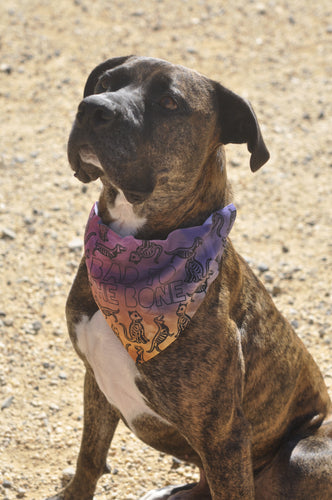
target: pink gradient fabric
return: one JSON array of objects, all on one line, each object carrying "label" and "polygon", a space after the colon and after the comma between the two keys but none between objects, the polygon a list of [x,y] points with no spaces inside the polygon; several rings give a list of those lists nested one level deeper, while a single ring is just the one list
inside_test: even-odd
[{"label": "pink gradient fabric", "polygon": [[96,202],[91,211],[85,231],[85,256],[89,279],[94,299],[112,329],[136,363],[146,362],[162,351],[178,338],[185,330],[204,298],[210,285],[218,275],[221,257],[225,247],[227,237],[233,225],[236,215],[236,210],[233,203],[215,212],[200,226],[174,230],[165,240],[139,240],[132,236],[121,237],[104,224],[98,214],[98,206]]}]

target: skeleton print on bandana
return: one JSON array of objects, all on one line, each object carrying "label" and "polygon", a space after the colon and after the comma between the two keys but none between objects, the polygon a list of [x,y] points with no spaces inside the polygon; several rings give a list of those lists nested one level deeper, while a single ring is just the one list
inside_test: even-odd
[{"label": "skeleton print on bandana", "polygon": [[164,240],[139,240],[131,236],[122,237],[103,224],[98,214],[97,202],[91,211],[85,234],[85,256],[89,279],[94,299],[115,334],[136,363],[144,363],[161,352],[181,335],[185,334],[186,329],[205,296],[210,285],[218,276],[220,260],[230,231],[236,216],[236,209],[232,204],[214,213],[200,226],[175,230]]}]

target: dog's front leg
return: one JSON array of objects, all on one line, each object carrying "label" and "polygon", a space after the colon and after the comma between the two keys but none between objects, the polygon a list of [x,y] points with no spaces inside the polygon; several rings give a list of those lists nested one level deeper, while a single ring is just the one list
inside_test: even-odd
[{"label": "dog's front leg", "polygon": [[[250,430],[250,426],[241,414],[242,413],[235,410],[236,414],[229,430],[226,436],[225,429],[221,430],[222,434],[213,434],[213,439],[209,439],[211,437],[211,429],[206,429],[207,439],[204,444],[204,447],[200,454],[202,461],[204,470],[213,500],[237,500],[241,499],[250,500],[254,500],[254,483],[251,459]],[[219,435],[220,439],[215,437]]]},{"label": "dog's front leg", "polygon": [[[195,364],[193,371],[187,375],[191,388],[190,397],[192,404],[188,405],[188,397],[184,393],[177,402],[180,408],[182,419],[185,425],[180,428],[190,444],[200,457],[213,500],[236,500],[241,499],[254,500],[254,479],[252,459],[252,429],[243,409],[244,365],[240,335],[236,327],[225,319],[222,338],[223,344],[220,349],[211,348],[206,351],[210,354],[204,359],[201,355],[199,364]],[[205,315],[197,319],[199,329],[201,324],[207,325],[207,329],[210,333],[209,337],[204,337],[205,342],[210,343],[212,347],[218,345],[218,333],[214,335],[213,329],[208,330],[209,326],[209,320]],[[192,359],[199,359],[199,350],[202,345],[197,342],[193,349]],[[204,390],[199,382],[204,380]],[[183,425],[179,419],[178,426]],[[191,380],[196,380],[195,386]],[[199,334],[194,331],[193,336]]]},{"label": "dog's front leg", "polygon": [[50,500],[92,500],[96,485],[98,480],[103,473],[107,472],[106,460],[109,447],[119,420],[119,414],[108,402],[96,383],[94,376],[91,370],[87,369],[85,377],[84,390],[84,424],[80,451],[77,463],[76,473],[73,478],[64,490]]}]

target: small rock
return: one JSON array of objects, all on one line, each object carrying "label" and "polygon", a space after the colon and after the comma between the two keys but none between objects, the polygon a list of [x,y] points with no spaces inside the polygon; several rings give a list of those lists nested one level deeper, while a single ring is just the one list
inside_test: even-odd
[{"label": "small rock", "polygon": [[283,273],[282,273],[280,277],[283,280],[292,280],[293,278],[293,272],[291,271],[287,271]]},{"label": "small rock", "polygon": [[16,237],[16,233],[12,230],[8,228],[4,227],[3,229],[2,227],[2,231],[1,238],[4,239],[9,239],[14,240]]},{"label": "small rock", "polygon": [[256,11],[257,9],[258,14],[263,15],[267,14],[266,13],[266,7],[264,3],[258,3],[255,5]]},{"label": "small rock", "polygon": [[24,216],[24,220],[23,218],[25,224],[29,226],[35,223],[35,219],[29,216]]},{"label": "small rock", "polygon": [[62,380],[67,380],[67,376],[65,372],[60,372],[59,374],[59,378]]},{"label": "small rock", "polygon": [[7,318],[3,320],[3,324],[7,327],[9,327],[13,326],[14,321],[12,320],[14,319],[8,318]]},{"label": "small rock", "polygon": [[259,265],[258,263],[257,269],[262,273],[264,273],[268,271],[269,270],[269,266],[265,265],[267,264],[261,263]]},{"label": "small rock", "polygon": [[291,321],[291,326],[292,324],[293,328],[297,329],[299,326],[299,324],[297,320],[295,319]]},{"label": "small rock", "polygon": [[23,488],[18,488],[17,491],[17,498],[23,498],[25,496],[26,492]]},{"label": "small rock", "polygon": [[273,286],[272,292],[272,296],[276,297],[277,296],[281,294],[282,292],[281,288],[279,286],[275,285],[276,286]]},{"label": "small rock", "polygon": [[26,162],[26,160],[24,156],[20,155],[16,155],[13,159],[15,163],[17,163],[22,164]]},{"label": "small rock", "polygon": [[174,470],[178,469],[180,467],[181,463],[181,461],[175,457],[172,457],[172,462],[171,469]]},{"label": "small rock", "polygon": [[63,331],[59,328],[57,330],[56,328],[53,332],[53,335],[57,337],[59,337],[63,335]]},{"label": "small rock", "polygon": [[42,325],[43,324],[39,321],[34,321],[32,324],[32,329],[37,333],[40,329],[41,331]]},{"label": "small rock", "polygon": [[138,10],[133,12],[132,11],[131,16],[136,17],[141,17],[145,15],[145,11],[143,10]]},{"label": "small rock", "polygon": [[3,73],[10,74],[12,73],[12,68],[9,64],[3,63],[0,67],[0,71]]},{"label": "small rock", "polygon": [[5,479],[4,481],[3,479],[2,485],[3,487],[8,489],[12,488],[13,485],[12,485],[11,481]]},{"label": "small rock", "polygon": [[62,472],[61,482],[63,487],[74,477],[75,473],[75,469],[71,467],[64,469]]},{"label": "small rock", "polygon": [[73,251],[82,249],[83,245],[81,238],[75,238],[69,242],[68,245],[69,250]]},{"label": "small rock", "polygon": [[1,410],[2,410],[6,409],[10,407],[14,399],[14,396],[11,396],[4,400],[4,401],[1,406]]},{"label": "small rock", "polygon": [[32,328],[31,324],[24,324],[22,328],[23,328],[24,333],[28,335],[35,335],[36,333]]},{"label": "small rock", "polygon": [[42,403],[39,401],[33,400],[30,402],[31,406],[33,406],[34,408],[38,408],[40,407]]}]

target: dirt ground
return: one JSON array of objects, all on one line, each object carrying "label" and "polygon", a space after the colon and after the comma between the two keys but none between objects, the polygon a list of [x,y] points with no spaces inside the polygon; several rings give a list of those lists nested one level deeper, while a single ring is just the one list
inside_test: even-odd
[{"label": "dirt ground", "polygon": [[[64,305],[82,250],[82,237],[87,216],[100,188],[98,182],[84,187],[73,176],[66,159],[66,142],[87,75],[96,64],[109,57],[134,53],[160,57],[195,68],[249,99],[254,106],[271,156],[270,162],[254,176],[249,169],[245,145],[228,147],[228,169],[238,213],[231,237],[237,248],[250,262],[317,361],[332,393],[332,306],[331,302],[332,106],[332,8],[330,0],[265,0],[259,1],[165,0],[117,1],[57,0],[15,0],[0,3],[0,102],[1,115],[0,176],[0,257],[1,283],[0,318],[0,498],[7,499],[23,498],[39,500],[55,492],[75,465],[81,435],[83,365],[74,353],[66,332]],[[120,426],[110,452],[111,474],[103,477],[95,494],[98,499],[134,500],[150,488],[196,479],[196,469],[152,450],[134,438],[124,426]]]}]

